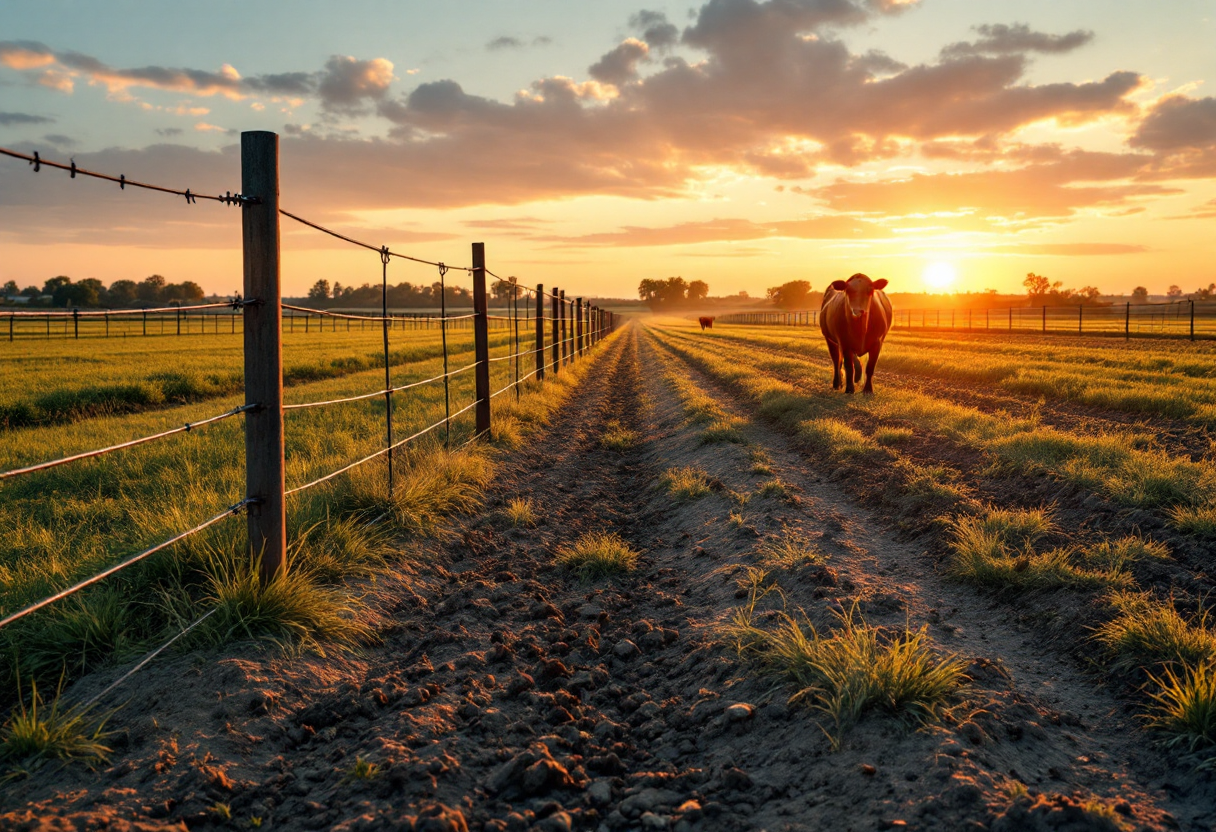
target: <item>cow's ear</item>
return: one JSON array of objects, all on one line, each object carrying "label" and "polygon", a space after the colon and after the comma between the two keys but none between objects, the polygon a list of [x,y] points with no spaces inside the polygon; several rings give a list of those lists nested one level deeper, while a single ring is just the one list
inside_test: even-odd
[{"label": "cow's ear", "polygon": [[838,291],[844,291],[847,289],[847,285],[846,281],[840,280],[836,280],[832,282],[831,287],[832,288]]},{"label": "cow's ear", "polygon": [[883,290],[888,285],[888,281],[885,279],[879,279],[873,282],[873,288],[877,290]]}]

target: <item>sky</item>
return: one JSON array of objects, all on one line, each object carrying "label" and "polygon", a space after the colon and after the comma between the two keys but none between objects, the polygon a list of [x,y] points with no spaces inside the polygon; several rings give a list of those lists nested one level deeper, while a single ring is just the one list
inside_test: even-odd
[{"label": "sky", "polygon": [[[5,0],[0,30],[0,146],[107,173],[208,194],[240,190],[240,133],[258,129],[280,134],[281,207],[363,241],[429,260],[468,265],[472,241],[484,242],[492,271],[590,296],[631,297],[643,278],[705,280],[714,295],[763,292],[788,280],[808,280],[816,290],[858,271],[889,280],[889,291],[1019,291],[1027,272],[1108,292],[1190,290],[1216,282],[1216,0],[711,0],[691,3],[572,0],[140,1]],[[240,209],[114,186],[0,156],[0,280],[38,286],[54,275],[140,280],[153,272],[224,294],[241,288]],[[283,219],[283,293],[301,294],[318,279],[352,285],[380,280],[379,257]],[[393,260],[389,282],[432,283],[434,268]]]}]

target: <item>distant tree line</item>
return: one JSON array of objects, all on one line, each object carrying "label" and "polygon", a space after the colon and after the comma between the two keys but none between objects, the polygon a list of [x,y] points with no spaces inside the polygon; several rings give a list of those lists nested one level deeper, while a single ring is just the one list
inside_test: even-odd
[{"label": "distant tree line", "polygon": [[700,280],[686,281],[681,277],[677,276],[663,279],[643,279],[638,286],[638,297],[654,311],[675,309],[704,301],[708,297],[709,287],[707,283]]},{"label": "distant tree line", "polygon": [[202,300],[206,294],[196,282],[168,283],[163,276],[154,274],[138,282],[127,279],[115,280],[108,288],[97,278],[86,278],[76,282],[64,274],[48,279],[41,289],[34,285],[21,289],[15,280],[9,280],[4,284],[2,293],[5,303],[22,303],[11,299],[23,297],[30,299],[22,305],[42,307],[87,308],[133,308],[157,306],[178,303],[185,304]]},{"label": "distant tree line", "polygon": [[[387,306],[395,308],[432,308],[440,306],[441,293],[447,305],[459,308],[472,306],[472,292],[464,287],[448,285],[445,289],[439,281],[429,286],[403,283],[387,286]],[[382,302],[382,286],[367,283],[354,287],[320,278],[309,290],[307,296],[308,305],[319,308],[334,307],[367,308],[379,307]],[[491,289],[495,297],[509,297],[510,285],[495,281]]]}]

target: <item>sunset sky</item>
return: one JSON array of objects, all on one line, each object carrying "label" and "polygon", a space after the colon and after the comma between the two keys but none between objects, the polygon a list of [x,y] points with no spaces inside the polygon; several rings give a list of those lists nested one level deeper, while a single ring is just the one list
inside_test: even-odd
[{"label": "sunset sky", "polygon": [[[889,279],[892,291],[922,291],[927,267],[953,266],[959,290],[1018,290],[1027,271],[1112,292],[1207,286],[1216,273],[1216,0],[920,0],[712,0],[702,3],[523,0],[212,2],[5,0],[0,25],[0,146],[127,177],[209,193],[240,189],[239,132],[267,129],[281,134],[282,207],[359,238],[429,259],[467,265],[470,241],[484,241],[493,270],[591,295],[635,296],[639,280],[675,275],[708,281],[712,294],[752,293],[797,278],[816,287],[858,271]],[[139,280],[154,272],[219,292],[236,291],[241,281],[239,209],[115,187],[0,157],[0,280],[40,286],[52,275]],[[352,284],[379,281],[379,259],[283,220],[284,292],[301,295],[318,277]],[[433,282],[434,269],[394,262],[389,281]]]}]

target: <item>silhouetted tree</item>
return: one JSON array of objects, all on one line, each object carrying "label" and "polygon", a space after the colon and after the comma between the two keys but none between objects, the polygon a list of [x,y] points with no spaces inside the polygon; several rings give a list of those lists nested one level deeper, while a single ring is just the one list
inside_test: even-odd
[{"label": "silhouetted tree", "polygon": [[137,296],[140,301],[147,303],[156,303],[163,299],[163,291],[166,284],[165,278],[157,273],[146,278],[137,285]]},{"label": "silhouetted tree", "polygon": [[1178,285],[1170,285],[1167,291],[1167,297],[1173,300],[1179,299],[1182,295],[1182,291]]},{"label": "silhouetted tree", "polygon": [[1131,300],[1134,303],[1146,303],[1148,299],[1148,291],[1146,287],[1138,286],[1132,291]]},{"label": "silhouetted tree", "polygon": [[686,294],[686,298],[689,302],[702,301],[708,296],[709,286],[705,281],[698,280],[694,280],[688,283]]},{"label": "silhouetted tree", "polygon": [[311,300],[325,300],[331,298],[331,289],[329,281],[325,279],[318,279],[309,290],[307,296]]},{"label": "silhouetted tree", "polygon": [[771,300],[780,308],[789,310],[807,308],[812,290],[810,282],[802,280],[788,282],[777,287],[771,287],[766,291],[767,297]]}]

